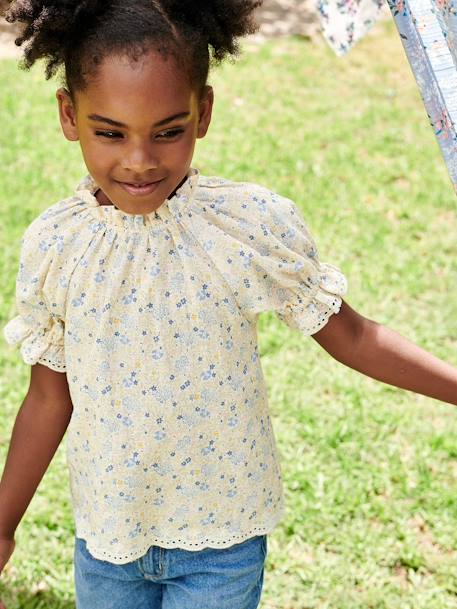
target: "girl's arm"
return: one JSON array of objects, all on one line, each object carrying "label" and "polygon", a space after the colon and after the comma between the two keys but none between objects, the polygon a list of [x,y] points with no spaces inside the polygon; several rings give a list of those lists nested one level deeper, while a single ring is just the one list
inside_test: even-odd
[{"label": "girl's arm", "polygon": [[73,407],[69,392],[66,375],[52,370],[40,364],[31,367],[30,387],[16,418],[6,462],[0,484],[0,539],[11,539],[57,449],[64,435],[71,418]]},{"label": "girl's arm", "polygon": [[432,355],[392,330],[362,316],[352,309],[347,303],[343,302],[340,312],[332,316],[322,330],[314,334],[313,338],[331,355],[340,362],[368,376],[386,383],[446,402],[457,405],[457,369]]}]

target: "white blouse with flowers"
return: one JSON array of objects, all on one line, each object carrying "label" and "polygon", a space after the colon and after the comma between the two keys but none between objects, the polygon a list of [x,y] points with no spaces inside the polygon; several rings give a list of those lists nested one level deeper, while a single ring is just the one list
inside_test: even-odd
[{"label": "white blouse with flowers", "polygon": [[282,480],[258,350],[256,324],[259,313],[272,310],[291,327],[309,335],[317,332],[340,307],[347,281],[336,267],[318,261],[315,244],[294,203],[257,185],[203,177],[192,169],[184,185],[155,211],[144,215],[129,214],[111,205],[101,206],[94,195],[98,187],[90,177],[82,182],[75,195],[50,207],[31,223],[24,234],[17,283],[17,314],[3,329],[8,344],[19,344],[26,364],[40,363],[56,371],[66,372],[74,409],[67,433],[67,456],[77,536],[86,540],[89,551],[97,558],[121,565],[143,556],[151,545],[192,550],[227,547],[256,535],[270,533],[283,515]]}]

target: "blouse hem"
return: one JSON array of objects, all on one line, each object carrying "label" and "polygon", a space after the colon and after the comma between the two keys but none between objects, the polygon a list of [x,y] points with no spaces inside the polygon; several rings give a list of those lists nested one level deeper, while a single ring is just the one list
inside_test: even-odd
[{"label": "blouse hem", "polygon": [[202,542],[193,544],[182,541],[174,542],[152,537],[142,549],[120,557],[108,553],[93,547],[90,542],[83,535],[79,535],[76,531],[76,537],[85,541],[87,549],[94,558],[98,560],[107,561],[113,564],[124,564],[135,561],[145,555],[153,544],[166,549],[179,549],[197,552],[208,548],[217,549],[223,549],[243,542],[255,536],[270,534],[276,527],[284,515],[284,508],[282,508],[279,516],[268,525],[253,528],[248,532],[242,535],[233,536],[227,540],[218,541],[214,540],[206,540]]}]

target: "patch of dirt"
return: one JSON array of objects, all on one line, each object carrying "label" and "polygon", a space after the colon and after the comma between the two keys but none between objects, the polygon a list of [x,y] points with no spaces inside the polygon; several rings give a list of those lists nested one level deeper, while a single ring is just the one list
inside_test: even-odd
[{"label": "patch of dirt", "polygon": [[263,4],[257,11],[257,21],[260,25],[260,31],[253,37],[260,41],[268,38],[280,36],[297,35],[313,38],[320,34],[320,23],[315,6],[315,0],[264,0]]}]

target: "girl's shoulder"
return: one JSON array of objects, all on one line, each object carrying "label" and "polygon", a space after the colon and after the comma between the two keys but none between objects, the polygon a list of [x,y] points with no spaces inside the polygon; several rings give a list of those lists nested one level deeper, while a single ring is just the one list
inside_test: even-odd
[{"label": "girl's shoulder", "polygon": [[256,201],[258,197],[263,197],[267,199],[278,200],[286,199],[279,194],[260,184],[246,181],[236,181],[221,177],[215,176],[208,176],[200,175],[199,182],[199,186],[202,191],[206,190],[213,196],[217,197],[226,195],[238,199],[243,200],[247,198],[251,198]]},{"label": "girl's shoulder", "polygon": [[217,213],[221,213],[242,218],[249,222],[255,221],[266,222],[271,229],[280,229],[286,225],[293,225],[302,229],[307,229],[301,210],[293,200],[257,183],[234,181],[220,177],[213,177],[200,176],[197,200],[202,204],[209,204],[209,207]]},{"label": "girl's shoulder", "polygon": [[31,242],[48,237],[57,240],[70,230],[80,230],[84,224],[82,212],[85,208],[85,203],[76,193],[70,196],[54,203],[40,212],[30,223],[25,229],[23,236],[23,241]]}]

